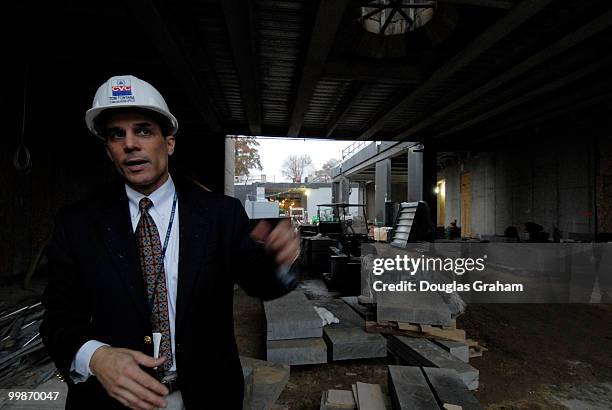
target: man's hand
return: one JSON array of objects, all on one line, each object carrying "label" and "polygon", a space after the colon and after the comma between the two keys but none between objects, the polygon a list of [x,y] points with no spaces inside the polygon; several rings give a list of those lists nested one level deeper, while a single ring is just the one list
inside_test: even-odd
[{"label": "man's hand", "polygon": [[158,359],[146,355],[141,352],[123,348],[115,348],[108,346],[102,346],[95,351],[90,362],[90,369],[104,387],[110,396],[120,401],[123,405],[133,409],[153,409],[167,406],[162,397],[170,393],[164,385],[141,369],[139,365],[152,368],[160,366],[166,359],[165,355]]},{"label": "man's hand", "polygon": [[263,220],[257,224],[251,233],[251,237],[256,240],[264,243],[266,249],[270,250],[276,254],[276,262],[280,265],[290,265],[296,260],[299,255],[300,249],[300,241],[299,237],[295,232],[289,220],[282,220],[273,230],[267,221]]}]

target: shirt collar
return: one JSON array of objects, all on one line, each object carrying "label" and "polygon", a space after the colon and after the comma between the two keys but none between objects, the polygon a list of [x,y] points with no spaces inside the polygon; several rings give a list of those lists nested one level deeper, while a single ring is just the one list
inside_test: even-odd
[{"label": "shirt collar", "polygon": [[[159,209],[157,210],[166,208],[166,206],[170,206],[173,200],[175,192],[175,186],[171,176],[169,175],[167,180],[157,189],[147,196],[153,203],[153,207]],[[125,188],[130,206],[139,209],[139,203],[142,198],[146,196],[125,184]]]}]

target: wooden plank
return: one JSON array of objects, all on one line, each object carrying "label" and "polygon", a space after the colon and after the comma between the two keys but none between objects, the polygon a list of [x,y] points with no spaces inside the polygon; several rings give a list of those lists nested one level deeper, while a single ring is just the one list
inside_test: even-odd
[{"label": "wooden plank", "polygon": [[466,336],[465,331],[461,329],[447,330],[435,327],[428,325],[420,325],[421,329],[421,332],[431,337],[438,338],[461,341],[466,341]]},{"label": "wooden plank", "polygon": [[426,325],[421,325],[401,323],[401,328],[399,323],[388,322],[384,323],[370,321],[366,321],[366,332],[377,333],[392,335],[407,336],[426,338],[436,338],[454,341],[460,341],[462,342],[466,340],[466,334],[464,330],[460,329],[444,329],[437,327]]},{"label": "wooden plank", "polygon": [[471,339],[467,339],[466,342],[468,344],[469,350],[469,357],[472,358],[478,357],[482,357],[483,353],[489,350],[486,347],[482,346],[476,341]]},{"label": "wooden plank", "polygon": [[358,140],[366,140],[370,139],[383,128],[386,123],[395,117],[406,108],[432,91],[442,82],[446,80],[472,62],[478,57],[534,15],[550,4],[553,0],[524,0],[512,9],[508,13],[476,38],[459,53],[432,74],[426,82],[407,96],[398,104],[375,120],[371,126],[359,136]]}]

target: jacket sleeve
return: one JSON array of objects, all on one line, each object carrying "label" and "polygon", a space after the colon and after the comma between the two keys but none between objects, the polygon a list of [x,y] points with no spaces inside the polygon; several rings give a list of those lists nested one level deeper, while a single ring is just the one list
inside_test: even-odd
[{"label": "jacket sleeve", "polygon": [[232,198],[233,207],[234,223],[232,243],[237,245],[232,247],[232,268],[234,275],[234,279],[249,295],[266,300],[274,299],[284,295],[295,288],[297,272],[295,265],[290,268],[281,266],[276,263],[274,255],[266,251],[262,244],[258,243],[251,238],[249,220],[243,207],[239,200]]},{"label": "jacket sleeve", "polygon": [[54,232],[47,249],[49,276],[48,284],[43,294],[42,300],[45,310],[40,329],[43,342],[56,366],[66,381],[70,384],[70,366],[76,354],[82,345],[93,338],[91,328],[91,309],[87,297],[83,278],[78,269],[75,257],[66,234],[65,219],[61,211],[56,219]]}]

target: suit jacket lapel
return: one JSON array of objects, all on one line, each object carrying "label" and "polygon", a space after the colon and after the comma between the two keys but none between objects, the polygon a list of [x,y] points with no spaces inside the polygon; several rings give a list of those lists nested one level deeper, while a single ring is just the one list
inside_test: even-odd
[{"label": "suit jacket lapel", "polygon": [[128,202],[123,184],[117,184],[107,197],[109,201],[103,208],[99,222],[102,236],[111,260],[120,279],[124,284],[136,307],[146,321],[150,320],[147,308],[146,293],[133,232]]},{"label": "suit jacket lapel", "polygon": [[177,188],[178,200],[180,233],[179,240],[179,252],[177,298],[176,328],[179,329],[193,295],[198,274],[206,249],[207,240],[209,235],[209,213],[205,203],[201,202],[193,188],[174,180]]}]

